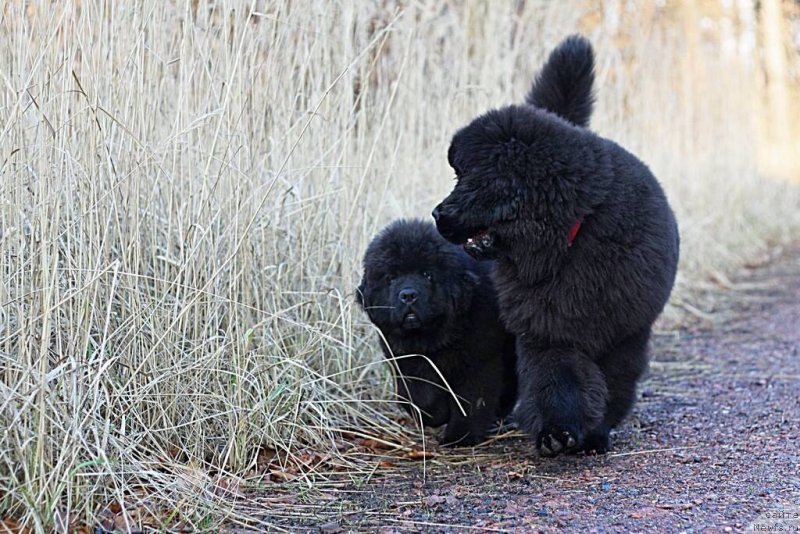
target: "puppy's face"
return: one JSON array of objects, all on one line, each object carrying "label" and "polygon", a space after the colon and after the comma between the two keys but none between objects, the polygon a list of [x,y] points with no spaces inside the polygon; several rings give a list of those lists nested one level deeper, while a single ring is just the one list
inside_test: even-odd
[{"label": "puppy's face", "polygon": [[524,195],[521,185],[524,178],[519,171],[519,163],[527,160],[526,146],[509,131],[510,124],[503,125],[497,121],[498,115],[488,114],[477,119],[456,134],[451,144],[448,154],[449,163],[456,173],[456,184],[452,192],[434,209],[432,214],[441,235],[455,244],[463,245],[465,250],[478,259],[492,258],[497,254],[503,231],[519,217]]},{"label": "puppy's face", "polygon": [[359,289],[364,308],[373,323],[385,329],[408,332],[431,329],[440,324],[443,317],[447,312],[447,301],[440,297],[439,278],[442,274],[426,271],[403,272],[395,269],[367,272]]},{"label": "puppy's face", "polygon": [[438,230],[442,236],[453,243],[462,245],[467,252],[479,259],[497,257],[512,241],[524,238],[527,246],[535,248],[552,222],[552,214],[564,200],[557,184],[563,170],[553,143],[545,140],[558,137],[558,121],[545,112],[528,106],[512,106],[503,109],[492,111],[476,119],[454,136],[447,157],[456,174],[456,184],[453,190],[432,212]]},{"label": "puppy's face", "polygon": [[404,335],[422,335],[440,328],[449,319],[455,318],[469,306],[473,288],[479,277],[467,267],[468,260],[460,250],[442,239],[430,225],[425,224],[423,232],[419,233],[420,227],[401,227],[382,234],[371,244],[365,257],[363,278],[357,293],[357,298],[373,323],[386,332]]}]

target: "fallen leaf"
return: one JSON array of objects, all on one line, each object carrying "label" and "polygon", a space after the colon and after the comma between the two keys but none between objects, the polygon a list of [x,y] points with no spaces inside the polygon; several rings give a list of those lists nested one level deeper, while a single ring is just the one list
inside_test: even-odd
[{"label": "fallen leaf", "polygon": [[361,443],[361,445],[367,448],[373,449],[384,450],[388,450],[394,448],[386,443],[373,439],[364,439]]},{"label": "fallen leaf", "polygon": [[174,446],[170,446],[167,450],[167,455],[169,459],[174,460],[178,460],[182,458],[183,456],[183,451],[180,449]]},{"label": "fallen leaf", "polygon": [[268,467],[271,462],[277,457],[277,450],[267,447],[261,447],[258,451],[256,459],[256,464],[257,468],[260,472],[264,472]]},{"label": "fallen leaf", "polygon": [[425,450],[415,450],[408,451],[407,457],[411,459],[418,459],[431,458],[436,456],[436,452]]},{"label": "fallen leaf", "polygon": [[11,518],[4,518],[0,520],[0,533],[17,534],[28,534],[32,532],[32,530],[28,528],[20,526],[17,521]]},{"label": "fallen leaf", "polygon": [[291,481],[296,479],[297,477],[296,475],[285,470],[276,469],[272,469],[269,471],[270,475],[270,480],[277,482],[286,482]]}]

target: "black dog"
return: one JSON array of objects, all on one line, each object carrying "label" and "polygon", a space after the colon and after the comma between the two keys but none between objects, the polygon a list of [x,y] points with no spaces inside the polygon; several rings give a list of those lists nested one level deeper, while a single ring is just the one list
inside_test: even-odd
[{"label": "black dog", "polygon": [[536,440],[537,449],[544,457],[581,450],[603,452],[609,448],[609,430],[618,424],[630,410],[635,399],[636,383],[647,367],[647,346],[652,324],[667,302],[675,277],[679,252],[679,237],[676,221],[659,183],[644,164],[621,147],[586,130],[593,105],[594,55],[589,41],[573,35],[555,49],[535,81],[524,105],[510,106],[481,115],[454,136],[448,158],[457,175],[457,184],[451,194],[432,212],[440,233],[478,258],[498,257],[495,277],[502,321],[518,338],[520,401],[514,417]]},{"label": "black dog", "polygon": [[[490,264],[478,262],[442,238],[431,223],[418,220],[401,220],[390,224],[369,245],[364,258],[364,275],[358,291],[358,301],[382,332],[382,348],[387,358],[393,361],[398,395],[420,409],[424,425],[434,426],[447,425],[441,442],[452,445],[473,445],[482,441],[493,422],[509,413],[516,399],[515,340],[500,324],[495,292],[488,274]],[[464,415],[440,376],[439,371],[459,399]],[[407,405],[409,413],[417,412]]]}]

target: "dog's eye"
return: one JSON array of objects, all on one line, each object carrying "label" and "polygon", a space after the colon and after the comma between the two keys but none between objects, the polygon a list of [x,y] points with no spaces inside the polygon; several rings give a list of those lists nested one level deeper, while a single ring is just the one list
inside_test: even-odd
[{"label": "dog's eye", "polygon": [[432,274],[426,271],[422,271],[422,276],[426,278],[427,280],[431,281],[433,277]]}]

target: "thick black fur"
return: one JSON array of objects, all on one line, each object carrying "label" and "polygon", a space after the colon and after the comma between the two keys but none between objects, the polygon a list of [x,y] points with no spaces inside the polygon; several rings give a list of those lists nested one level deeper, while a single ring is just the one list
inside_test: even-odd
[{"label": "thick black fur", "polygon": [[527,104],[556,113],[577,126],[588,127],[594,103],[592,89],[594,78],[594,54],[590,43],[584,38],[575,35],[567,38],[552,53],[550,59],[536,77],[533,85],[526,98]]},{"label": "thick black fur", "polygon": [[[662,310],[673,286],[679,255],[679,235],[674,215],[657,180],[640,160],[618,145],[585,129],[592,108],[593,52],[588,40],[573,36],[557,47],[536,79],[527,103],[486,112],[454,135],[448,157],[458,177],[454,190],[433,212],[440,233],[478,258],[498,258],[495,278],[503,323],[517,336],[520,400],[514,418],[535,438],[538,451],[545,457],[579,450],[605,452],[609,447],[609,431],[625,417],[635,401],[637,381],[647,367],[647,346],[653,322]],[[573,242],[567,237],[579,221],[581,226]]]},{"label": "thick black fur", "polygon": [[[489,273],[491,263],[475,261],[459,247],[444,240],[431,223],[419,220],[399,220],[389,225],[372,240],[365,254],[363,278],[358,290],[357,299],[382,334],[381,345],[387,359],[393,363],[399,397],[414,404],[422,414],[422,422],[429,426],[447,425],[441,441],[448,445],[473,445],[483,441],[490,425],[510,412],[516,399],[515,340],[501,325],[493,286]],[[459,399],[466,416],[462,412],[431,362],[435,365]],[[406,405],[410,414],[417,415],[417,411]]]}]

